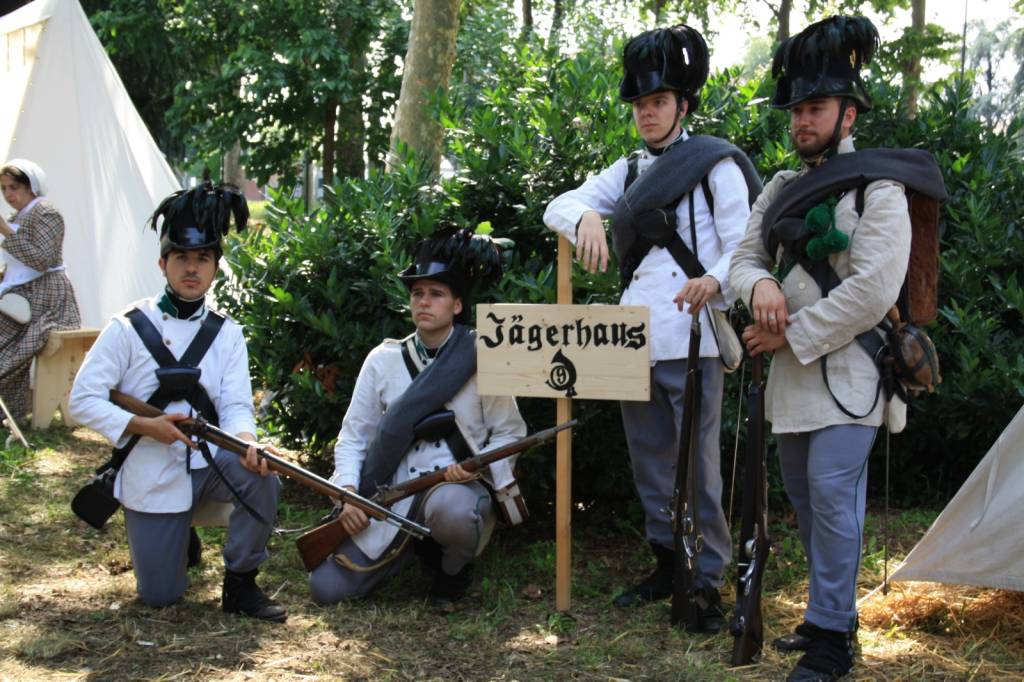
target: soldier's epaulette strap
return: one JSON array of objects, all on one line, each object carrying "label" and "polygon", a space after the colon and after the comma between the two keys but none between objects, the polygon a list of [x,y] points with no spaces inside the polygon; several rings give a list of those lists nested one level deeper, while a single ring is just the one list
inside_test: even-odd
[{"label": "soldier's epaulette strap", "polygon": [[627,165],[627,174],[623,186],[624,193],[635,181],[639,174],[638,162],[644,152],[641,150],[635,150],[626,157]]},{"label": "soldier's epaulette strap", "polygon": [[239,326],[243,326],[230,315],[218,308],[215,308],[207,304],[207,312],[210,314],[214,314],[224,318],[226,322],[229,322]]}]

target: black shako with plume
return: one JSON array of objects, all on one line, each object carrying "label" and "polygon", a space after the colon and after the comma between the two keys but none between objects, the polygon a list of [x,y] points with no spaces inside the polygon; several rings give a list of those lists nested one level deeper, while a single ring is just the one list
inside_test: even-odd
[{"label": "black shako with plume", "polygon": [[149,226],[160,234],[160,255],[165,258],[171,250],[188,250],[213,249],[219,257],[222,252],[221,239],[230,231],[232,216],[238,232],[246,228],[249,215],[246,199],[238,189],[231,185],[214,185],[208,180],[194,188],[173,193],[162,201],[149,220]]},{"label": "black shako with plume", "polygon": [[623,77],[620,83],[620,98],[627,103],[661,90],[673,90],[682,93],[688,104],[688,113],[693,113],[699,106],[701,89],[708,78],[709,70],[709,58],[707,45],[703,37],[696,29],[681,24],[670,28],[656,29],[639,34],[628,41],[623,50]]},{"label": "black shako with plume", "polygon": [[872,103],[859,72],[862,65],[870,63],[880,43],[879,34],[870,20],[863,17],[835,16],[810,25],[798,34],[787,39],[777,48],[772,65],[772,76],[777,80],[776,91],[771,103],[774,108],[787,109],[800,102],[813,98],[837,96],[852,99],[860,113],[870,110]]},{"label": "black shako with plume", "polygon": [[436,232],[430,237],[421,241],[415,246],[413,263],[401,272],[399,277],[410,291],[416,281],[428,279],[444,283],[451,288],[453,295],[462,299],[463,309],[454,321],[464,324],[468,322],[473,290],[485,288],[499,280],[502,274],[502,261],[501,250],[512,246],[512,241],[505,239],[493,239],[487,235],[477,234],[470,230],[447,227]]}]

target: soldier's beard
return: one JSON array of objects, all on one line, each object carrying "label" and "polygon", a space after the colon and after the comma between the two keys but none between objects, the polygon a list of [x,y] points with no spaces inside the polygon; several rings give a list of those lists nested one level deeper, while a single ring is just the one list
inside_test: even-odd
[{"label": "soldier's beard", "polygon": [[807,143],[802,144],[797,141],[797,134],[791,131],[791,140],[797,153],[806,164],[813,166],[819,164],[831,144],[831,140],[827,140],[823,142]]}]

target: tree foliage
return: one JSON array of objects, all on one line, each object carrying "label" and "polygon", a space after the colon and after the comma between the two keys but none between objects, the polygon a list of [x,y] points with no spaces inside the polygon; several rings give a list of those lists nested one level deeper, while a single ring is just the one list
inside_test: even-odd
[{"label": "tree foliage", "polygon": [[[429,106],[444,127],[445,154],[455,171],[443,180],[402,147],[394,173],[381,171],[398,87],[397,58],[405,53],[409,23],[400,6],[369,0],[348,4],[302,0],[273,0],[264,4],[150,1],[163,17],[143,26],[154,42],[169,31],[168,59],[151,61],[153,71],[181,69],[193,75],[177,90],[169,133],[187,137],[193,150],[214,151],[242,139],[250,155],[248,164],[263,176],[294,164],[299,151],[323,148],[330,99],[339,103],[335,157],[351,157],[364,143],[343,150],[341,115],[363,108],[357,120],[372,165],[366,176],[346,173],[326,190],[324,205],[311,215],[284,194],[275,196],[265,228],[236,241],[227,253],[236,279],[221,281],[217,289],[225,306],[248,327],[254,378],[263,391],[263,424],[290,444],[308,447],[324,469],[362,359],[384,337],[408,334],[407,301],[395,274],[408,262],[411,245],[443,219],[470,228],[487,221],[497,235],[515,240],[507,277],[486,297],[504,301],[554,302],[555,236],[541,224],[546,203],[638,145],[628,108],[618,103],[619,59],[627,8],[593,0],[534,2],[533,15],[562,12],[547,36],[521,30],[513,5],[501,0],[463,2],[456,55],[447,97],[434,99]],[[937,155],[952,199],[944,210],[940,321],[930,330],[940,352],[944,381],[936,393],[913,401],[909,430],[893,441],[895,486],[905,499],[938,501],[952,493],[1024,400],[1024,180],[1019,113],[990,126],[968,84],[952,80],[920,86],[917,119],[907,118],[906,57],[915,51],[939,60],[949,56],[950,36],[929,29],[884,46],[867,75],[877,106],[856,125],[857,146],[921,147]],[[797,164],[788,140],[786,118],[767,105],[774,86],[763,73],[735,69],[713,74],[690,130],[725,137],[749,153],[764,178]],[[583,424],[575,435],[575,498],[585,506],[624,509],[633,498],[617,404],[579,400],[574,407]],[[527,487],[537,501],[553,499],[554,468],[551,450],[539,450],[521,459]],[[614,274],[592,275],[574,271],[577,302],[615,302],[618,294]],[[727,381],[723,443],[728,451],[737,423],[738,375]],[[530,425],[538,429],[554,420],[551,401],[528,399],[520,403]],[[107,37],[128,54],[143,38],[127,38],[109,29]],[[905,0],[872,2],[881,10],[907,4]],[[127,17],[128,0],[111,0]],[[355,109],[340,105],[360,92]],[[672,9],[701,3],[660,3]]]},{"label": "tree foliage", "polygon": [[[339,110],[362,112],[369,82],[378,68],[391,69],[387,62],[375,63],[366,60],[371,41],[376,38],[383,22],[397,6],[384,0],[270,0],[262,3],[176,1],[169,25],[177,41],[190,45],[201,58],[195,66],[195,76],[176,87],[174,104],[168,112],[168,121],[181,136],[190,138],[200,151],[229,149],[236,141],[241,141],[244,159],[251,175],[265,181],[274,173],[288,173],[302,151],[320,159],[325,168],[333,168],[335,147],[352,135],[362,150],[363,116],[345,119],[353,125],[336,133]],[[370,101],[370,118],[389,104]]]},{"label": "tree foliage", "polygon": [[381,121],[390,118],[400,85],[395,57],[403,53],[409,27],[402,16],[403,4],[382,0],[270,0],[258,3],[228,0],[213,3],[194,0],[86,0],[85,7],[97,32],[116,64],[137,107],[163,149],[181,164],[224,153],[240,142],[244,161],[252,177],[265,181],[272,175],[292,176],[302,155],[318,159],[329,177],[335,165],[344,175],[362,175],[364,150],[372,162],[381,162],[387,150],[388,130],[381,132]]},{"label": "tree foliage", "polygon": [[82,0],[82,6],[126,87],[136,108],[162,151],[173,159],[182,159],[185,155],[185,142],[171,127],[164,115],[174,102],[174,85],[188,78],[190,58],[190,52],[174,41],[167,29],[164,3],[160,0]]}]

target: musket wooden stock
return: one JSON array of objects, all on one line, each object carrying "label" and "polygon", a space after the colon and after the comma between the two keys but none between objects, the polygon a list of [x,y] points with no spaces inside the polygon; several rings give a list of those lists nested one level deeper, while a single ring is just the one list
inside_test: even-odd
[{"label": "musket wooden stock", "polygon": [[[312,571],[331,555],[350,536],[337,517],[306,533],[298,539],[296,543],[306,569]],[[527,436],[504,446],[497,447],[461,462],[462,468],[469,473],[473,473],[492,463],[519,453],[534,446],[551,439],[559,432],[577,425],[576,419]],[[444,482],[445,469],[440,469],[403,482],[393,487],[383,488],[370,499],[374,502],[389,507],[400,501]]]},{"label": "musket wooden stock", "polygon": [[[424,537],[431,535],[429,529],[357,494],[339,487],[317,475],[262,448],[258,448],[259,457],[265,460],[269,469],[292,479],[330,498],[350,503],[364,511],[370,517],[391,523],[415,536]],[[208,442],[245,458],[249,443],[212,425],[200,417],[190,417],[174,423],[176,427],[185,434]],[[153,418],[165,416],[162,410],[134,397],[115,389],[110,392],[111,402],[140,417]]]},{"label": "musket wooden stock", "polygon": [[730,628],[735,639],[731,660],[733,666],[749,664],[763,649],[763,628],[761,602],[763,575],[770,550],[770,541],[767,534],[767,488],[765,430],[765,406],[763,372],[763,355],[759,354],[753,358],[751,383],[748,390],[747,401],[748,420],[745,459],[743,504],[737,563],[736,607]]}]

